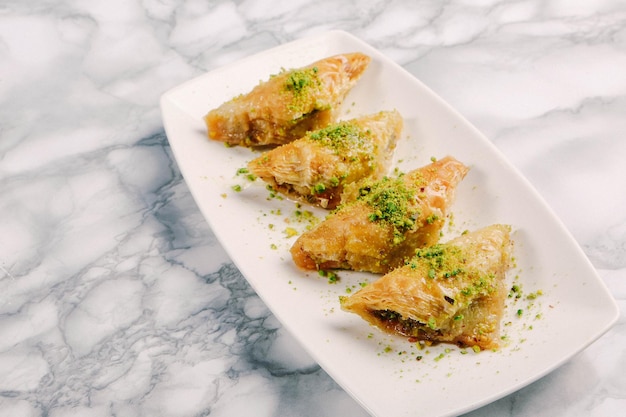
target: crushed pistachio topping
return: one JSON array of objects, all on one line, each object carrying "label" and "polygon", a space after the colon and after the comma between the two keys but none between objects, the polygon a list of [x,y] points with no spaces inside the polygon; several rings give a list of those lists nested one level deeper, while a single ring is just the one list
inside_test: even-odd
[{"label": "crushed pistachio topping", "polygon": [[339,277],[335,272],[331,271],[323,270],[319,270],[318,273],[321,277],[324,277],[328,279],[328,283],[330,284],[334,284],[338,282],[339,281]]},{"label": "crushed pistachio topping", "polygon": [[302,209],[302,205],[300,203],[296,203],[296,207],[291,216],[286,220],[290,223],[305,224],[305,230],[311,230],[315,225],[321,221],[312,211]]},{"label": "crushed pistachio topping", "polygon": [[[463,253],[458,247],[440,244],[437,244],[430,247],[416,250],[414,259],[409,263],[413,269],[417,268],[417,260],[425,262],[428,268],[428,278],[452,278],[465,273],[463,266],[465,263],[465,258]],[[454,300],[450,303],[453,304]]]},{"label": "crushed pistachio topping", "polygon": [[313,140],[327,147],[334,149],[338,152],[349,150],[355,148],[359,149],[363,147],[364,143],[363,139],[370,131],[360,129],[359,127],[348,121],[344,122],[341,122],[313,132],[309,134],[309,139]]},{"label": "crushed pistachio topping", "polygon": [[287,227],[284,231],[285,235],[289,238],[298,235],[298,234],[297,230],[292,227]]},{"label": "crushed pistachio topping", "polygon": [[371,131],[368,129],[364,129],[350,121],[343,121],[309,133],[307,134],[306,138],[317,146],[325,147],[348,164],[338,164],[333,176],[316,184],[311,187],[311,193],[319,195],[328,192],[330,188],[335,188],[340,186],[345,179],[349,177],[355,172],[365,169],[374,170],[376,167],[376,161],[377,145],[371,138]]},{"label": "crushed pistachio topping", "polygon": [[[371,138],[371,130],[361,128],[350,121],[343,121],[307,134],[308,140],[312,141],[318,145],[331,150],[345,161],[350,162],[359,162],[362,164],[369,164],[372,169],[374,169],[377,150],[377,145]],[[334,177],[334,181],[339,184],[341,178]]]},{"label": "crushed pistachio topping", "polygon": [[495,290],[494,283],[495,279],[495,275],[489,274],[485,276],[481,276],[474,280],[471,284],[464,288],[461,292],[464,296],[470,297],[482,294],[487,294],[492,292]]},{"label": "crushed pistachio topping", "polygon": [[311,87],[320,82],[317,75],[319,71],[317,67],[311,67],[313,68],[298,69],[290,71],[290,72],[285,83],[285,89],[291,91],[292,91],[296,94],[300,94],[305,91],[307,87]]},{"label": "crushed pistachio topping", "polygon": [[429,224],[432,224],[439,219],[439,218],[440,217],[435,214],[431,214],[426,218],[426,222]]},{"label": "crushed pistachio topping", "polygon": [[[289,109],[296,112],[308,112],[312,110],[308,106],[315,100],[313,93],[321,87],[321,81],[318,75],[319,69],[316,67],[309,68],[290,70],[287,74],[284,85],[285,91],[293,95]],[[318,108],[317,103],[313,103],[316,110]]]},{"label": "crushed pistachio topping", "polygon": [[[433,279],[453,279],[456,277],[471,278],[461,290],[459,295],[470,298],[481,295],[490,293],[494,291],[496,287],[496,278],[494,274],[480,274],[474,275],[471,270],[468,271],[466,267],[467,259],[467,253],[457,246],[446,244],[436,244],[430,247],[416,250],[415,255],[408,263],[412,269],[425,268],[428,278]],[[448,296],[444,296],[445,300],[453,306],[458,300]],[[454,321],[462,320],[464,316],[461,315],[454,317]]]},{"label": "crushed pistachio topping", "polygon": [[326,192],[326,186],[322,183],[317,183],[313,188],[314,193],[317,194],[322,194],[325,190]]},{"label": "crushed pistachio topping", "polygon": [[247,180],[252,181],[256,180],[256,176],[250,172],[248,168],[244,167],[241,168],[237,169],[236,174],[236,176],[244,176]]},{"label": "crushed pistachio topping", "polygon": [[434,318],[434,317],[431,316],[428,321],[428,323],[427,323],[429,328],[434,330],[436,327],[436,322]]},{"label": "crushed pistachio topping", "polygon": [[417,260],[425,262],[428,268],[428,274],[429,278],[434,278],[438,277],[445,278],[450,278],[464,273],[463,265],[465,264],[465,258],[462,250],[459,247],[442,244],[435,244],[434,246],[416,250],[415,255],[410,264],[414,270],[417,266]]},{"label": "crushed pistachio topping", "polygon": [[395,178],[385,177],[376,183],[366,184],[359,189],[359,194],[357,199],[364,202],[372,208],[372,212],[369,216],[369,220],[373,222],[380,222],[392,226],[394,234],[394,245],[402,242],[405,238],[405,233],[414,228],[419,213],[417,209],[410,204],[414,197],[414,193],[404,182],[401,178]]}]

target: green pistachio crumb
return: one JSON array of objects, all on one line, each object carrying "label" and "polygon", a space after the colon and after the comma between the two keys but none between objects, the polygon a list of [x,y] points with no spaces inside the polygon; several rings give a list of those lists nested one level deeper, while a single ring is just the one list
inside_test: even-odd
[{"label": "green pistachio crumb", "polygon": [[[331,271],[323,270],[319,270],[318,273],[321,277],[323,277],[327,278],[329,284],[334,284],[338,282],[339,281],[339,277],[335,272]],[[340,296],[340,300],[341,302],[341,298]]]},{"label": "green pistachio crumb", "polygon": [[428,327],[433,330],[436,328],[436,322],[434,318],[435,317],[430,317],[427,324],[428,324]]}]

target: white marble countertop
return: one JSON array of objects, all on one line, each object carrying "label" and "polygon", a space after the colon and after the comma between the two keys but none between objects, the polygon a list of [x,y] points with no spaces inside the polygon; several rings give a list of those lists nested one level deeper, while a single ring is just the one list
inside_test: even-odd
[{"label": "white marble countertop", "polygon": [[[363,416],[367,413],[326,374],[283,329],[232,264],[198,210],[171,154],[158,107],[161,94],[183,81],[237,59],[297,38],[331,29],[343,29],[370,43],[433,89],[482,131],[530,180],[576,238],[623,310],[626,302],[626,172],[626,4],[618,0],[348,1],[214,1],[142,0],[29,2],[5,0],[0,6],[0,416]],[[519,391],[469,414],[473,416],[617,416],[626,408],[626,319],[622,313],[615,327],[562,367]]]}]

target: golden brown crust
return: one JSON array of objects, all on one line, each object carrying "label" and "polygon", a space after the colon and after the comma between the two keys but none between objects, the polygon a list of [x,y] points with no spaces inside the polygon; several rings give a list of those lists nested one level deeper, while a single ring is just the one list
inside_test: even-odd
[{"label": "golden brown crust", "polygon": [[435,246],[422,251],[404,266],[396,269],[349,297],[341,297],[342,309],[355,313],[373,325],[387,332],[429,341],[454,343],[465,346],[477,346],[483,349],[497,348],[499,344],[499,331],[506,295],[505,274],[509,267],[511,254],[510,227],[505,225],[493,225],[459,237],[445,244]]},{"label": "golden brown crust", "polygon": [[232,145],[237,145],[253,147],[258,146],[284,144],[303,136],[308,131],[315,130],[325,126],[335,120],[337,110],[348,92],[355,84],[372,59],[361,53],[349,53],[325,58],[305,67],[282,72],[259,84],[247,94],[236,97],[209,112],[205,117],[209,138]]},{"label": "golden brown crust", "polygon": [[332,124],[323,129],[311,132],[299,139],[266,152],[253,160],[247,165],[251,172],[272,186],[275,190],[295,199],[333,210],[340,202],[344,186],[366,177],[379,178],[387,172],[396,142],[400,135],[403,123],[401,115],[396,110],[381,112]]},{"label": "golden brown crust", "polygon": [[[328,269],[333,268],[384,273],[404,264],[405,259],[412,256],[416,249],[436,243],[453,199],[456,186],[466,175],[468,168],[452,157],[447,157],[410,172],[398,179],[384,179],[375,183],[359,182],[347,187],[343,198],[346,202],[313,229],[302,234],[290,249],[295,264],[304,269]],[[380,207],[371,202],[379,196],[383,205],[394,207],[395,213],[380,212]]]}]

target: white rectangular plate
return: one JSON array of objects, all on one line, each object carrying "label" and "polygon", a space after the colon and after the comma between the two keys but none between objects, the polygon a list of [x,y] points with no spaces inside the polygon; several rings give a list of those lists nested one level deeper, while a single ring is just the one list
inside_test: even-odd
[{"label": "white rectangular plate", "polygon": [[[580,248],[529,183],[513,168],[484,136],[418,80],[370,46],[344,32],[334,31],[279,46],[193,79],[163,94],[161,106],[166,132],[179,167],[203,215],[238,268],[275,315],[317,362],[372,415],[394,417],[414,415],[449,416],[469,411],[517,390],[551,371],[605,333],[618,318],[617,306]],[[358,289],[359,283],[376,279],[370,274],[339,272],[340,282],[332,284],[315,273],[304,273],[293,266],[288,249],[296,238],[285,233],[287,226],[302,232],[307,223],[297,219],[294,202],[272,198],[260,180],[250,182],[236,172],[259,153],[240,147],[229,148],[206,137],[203,115],[236,95],[247,92],[259,82],[285,68],[300,67],[327,56],[359,50],[373,57],[370,66],[344,102],[342,119],[396,107],[405,118],[405,130],[395,152],[395,166],[403,172],[429,163],[431,158],[452,155],[472,168],[458,189],[452,219],[443,231],[446,240],[466,229],[475,229],[495,223],[509,223],[514,229],[516,263],[508,279],[522,287],[524,298],[509,298],[503,325],[504,345],[499,351],[476,352],[442,344],[422,349],[404,339],[382,334],[354,315],[339,310],[338,296]],[[536,299],[526,299],[527,294],[542,292]],[[325,212],[311,210],[320,219]],[[242,185],[242,191],[234,192],[235,185]]]}]

